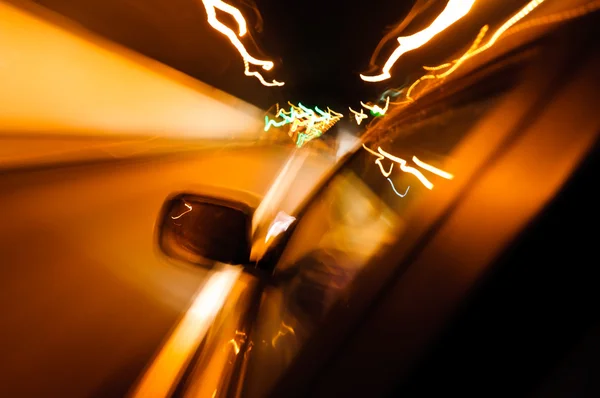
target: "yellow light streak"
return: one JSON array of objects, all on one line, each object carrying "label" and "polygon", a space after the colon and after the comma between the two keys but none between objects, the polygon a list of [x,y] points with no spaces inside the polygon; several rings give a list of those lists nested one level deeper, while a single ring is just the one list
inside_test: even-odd
[{"label": "yellow light streak", "polygon": [[[216,30],[227,37],[243,58],[245,67],[244,74],[247,76],[255,76],[264,86],[281,86],[285,83],[274,81],[270,83],[265,81],[261,74],[257,72],[251,72],[249,68],[249,64],[257,65],[268,71],[272,69],[274,65],[273,61],[265,60],[260,60],[250,55],[238,37],[246,36],[247,30],[246,22],[241,12],[236,8],[228,4],[221,0],[201,0],[207,13],[208,23]],[[232,16],[238,24],[238,35],[230,28],[217,19],[216,9],[218,9]]]},{"label": "yellow light streak", "polygon": [[401,56],[406,53],[422,46],[428,42],[439,33],[447,28],[468,14],[476,0],[449,0],[445,8],[431,24],[426,28],[410,36],[402,36],[397,38],[399,45],[383,66],[381,75],[372,76],[360,75],[361,79],[368,82],[378,82],[391,78],[390,70]]},{"label": "yellow light streak", "polygon": [[377,105],[372,105],[366,104],[361,101],[361,105],[365,108],[376,114],[383,115],[387,112],[389,105],[389,99],[390,101],[389,95],[386,99],[386,104],[384,108],[382,108]]},{"label": "yellow light streak", "polygon": [[428,164],[420,160],[415,156],[413,156],[412,161],[420,167],[426,170],[443,178],[448,179],[453,179],[454,175],[450,173],[446,172]]},{"label": "yellow light streak", "polygon": [[357,124],[360,125],[363,119],[365,119],[369,117],[365,114],[361,108],[360,112],[354,111],[353,109],[349,107],[349,110],[353,113]]}]

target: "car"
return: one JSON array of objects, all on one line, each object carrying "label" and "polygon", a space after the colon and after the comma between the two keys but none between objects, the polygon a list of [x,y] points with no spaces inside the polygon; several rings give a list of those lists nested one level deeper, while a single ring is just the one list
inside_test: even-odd
[{"label": "car", "polygon": [[[467,60],[453,74],[424,88],[417,98],[392,110],[368,129],[360,141],[318,185],[305,202],[294,211],[269,210],[276,216],[259,228],[253,218],[259,210],[246,204],[197,192],[179,192],[167,198],[157,221],[156,244],[173,263],[212,268],[215,272],[132,389],[132,396],[292,397],[301,396],[428,396],[433,394],[479,396],[573,396],[567,392],[581,391],[583,396],[592,396],[594,364],[583,352],[597,346],[598,292],[594,269],[599,260],[595,235],[598,198],[594,184],[598,172],[600,77],[600,51],[594,41],[598,34],[597,12],[576,12],[563,2],[553,13],[529,20],[487,50]],[[252,256],[255,243],[265,247]]]}]

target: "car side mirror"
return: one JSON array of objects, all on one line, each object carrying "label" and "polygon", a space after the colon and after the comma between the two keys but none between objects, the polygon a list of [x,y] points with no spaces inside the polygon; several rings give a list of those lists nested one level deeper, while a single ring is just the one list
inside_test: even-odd
[{"label": "car side mirror", "polygon": [[210,268],[217,262],[232,264],[248,264],[250,260],[251,240],[250,240],[252,209],[247,204],[205,196],[182,194],[174,197],[166,202],[161,213],[158,228],[158,241],[161,251],[169,257],[179,260]]}]

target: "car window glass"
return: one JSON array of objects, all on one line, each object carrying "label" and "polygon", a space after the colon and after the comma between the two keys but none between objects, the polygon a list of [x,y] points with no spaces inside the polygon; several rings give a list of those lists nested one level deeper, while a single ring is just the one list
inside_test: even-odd
[{"label": "car window glass", "polygon": [[[408,231],[407,224],[411,211],[425,195],[436,194],[431,185],[451,184],[451,170],[445,170],[444,166],[453,150],[468,134],[476,123],[495,105],[507,84],[500,89],[477,96],[471,96],[470,100],[420,113],[416,119],[397,125],[397,130],[381,139],[368,141],[327,184],[309,205],[296,227],[276,268],[277,286],[265,290],[252,340],[254,344],[245,377],[244,396],[255,397],[264,395],[289,364],[303,344],[316,328],[334,302],[343,299],[345,289],[365,265],[385,253],[387,247]],[[392,159],[399,158],[405,161],[404,168]],[[382,157],[379,148],[387,155]]]}]

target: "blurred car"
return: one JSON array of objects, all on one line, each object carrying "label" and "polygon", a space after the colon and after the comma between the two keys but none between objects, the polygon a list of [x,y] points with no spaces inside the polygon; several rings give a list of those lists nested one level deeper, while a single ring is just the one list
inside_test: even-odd
[{"label": "blurred car", "polygon": [[[598,14],[562,10],[535,20],[469,60],[446,79],[429,87],[413,102],[393,110],[368,130],[360,144],[344,157],[297,212],[282,215],[287,222],[272,239],[267,234],[268,250],[259,259],[251,259],[253,209],[220,198],[184,193],[168,199],[161,214],[157,240],[164,253],[176,262],[203,264],[217,262],[242,265],[241,288],[230,296],[206,335],[168,383],[165,395],[226,397],[361,396],[429,396],[437,393],[490,396],[592,396],[598,387],[597,356],[591,361],[585,352],[598,346],[598,339],[585,337],[597,329],[599,296],[594,269],[598,263],[595,232],[598,200],[594,184],[597,174],[600,125],[600,49],[594,42],[598,34]],[[162,397],[157,375],[151,376],[152,363],[132,394],[151,391]]]}]

